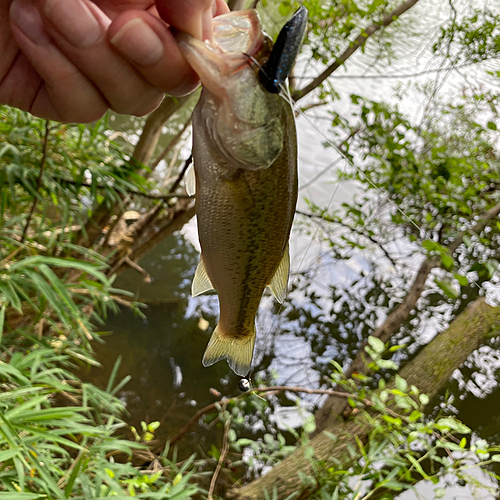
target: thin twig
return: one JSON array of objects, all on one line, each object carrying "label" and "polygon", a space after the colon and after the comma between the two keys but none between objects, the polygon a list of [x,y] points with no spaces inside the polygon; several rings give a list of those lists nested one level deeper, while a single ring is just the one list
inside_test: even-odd
[{"label": "thin twig", "polygon": [[12,252],[3,259],[0,262],[0,267],[2,267],[5,265],[16,256],[19,251],[24,247],[20,246]]},{"label": "thin twig", "polygon": [[204,415],[216,409],[218,404],[221,402],[216,402],[211,404],[210,404],[199,410],[193,415],[186,425],[179,430],[170,441],[170,445],[174,443],[184,436],[190,429],[193,425],[197,423],[200,418]]},{"label": "thin twig", "polygon": [[404,13],[416,4],[419,0],[407,0],[401,4],[395,9],[384,17],[379,23],[374,23],[364,29],[362,33],[353,41],[349,45],[343,53],[337,57],[335,61],[303,88],[292,93],[292,98],[295,102],[302,98],[314,90],[336,70],[341,66],[361,47],[366,43],[367,39],[381,29],[390,25]]},{"label": "thin twig", "polygon": [[180,183],[193,160],[192,154],[190,154],[190,155],[186,160],[177,178],[171,187],[168,192],[169,194],[174,192],[180,184]]},{"label": "thin twig", "polygon": [[207,498],[207,500],[213,500],[213,493],[217,480],[219,474],[223,463],[226,457],[229,447],[229,441],[228,436],[230,428],[232,418],[230,415],[225,423],[224,430],[223,440],[223,444],[221,452],[217,466],[212,477],[212,478]]},{"label": "thin twig", "polygon": [[[350,396],[348,393],[332,390],[322,389],[311,389],[295,386],[273,386],[269,387],[254,388],[252,392],[257,392],[265,395],[269,392],[269,395],[279,392],[287,391],[292,392],[299,392],[311,394],[324,394],[332,396],[338,396],[346,398]],[[169,440],[171,445],[183,437],[199,420],[202,416],[218,408],[217,406],[228,402],[227,397],[199,409],[191,418],[184,427],[183,427]],[[239,399],[243,397],[247,397],[247,395],[242,395],[240,396],[236,396],[233,400]]]},{"label": "thin twig", "polygon": [[[169,192],[169,194],[165,195],[157,195],[136,190],[128,189],[123,191],[128,194],[140,196],[150,199],[157,200],[168,200],[174,198],[190,198],[192,197],[184,194],[177,194]],[[84,182],[77,182],[69,179],[61,178],[53,177],[63,183],[79,186],[92,187],[92,184]],[[109,186],[96,185],[96,189],[108,189]]]},{"label": "thin twig", "polygon": [[317,214],[303,212],[296,209],[296,213],[306,217],[313,218],[317,218],[322,220],[326,222],[330,222],[338,224],[343,227],[344,227],[361,236],[366,238],[379,247],[383,252],[386,257],[396,269],[397,265],[396,263],[381,243],[371,236],[357,229],[352,227],[345,223],[339,220],[331,219],[330,217]]},{"label": "thin twig", "polygon": [[144,275],[144,281],[149,284],[152,280],[150,275],[147,271],[132,260],[127,256],[126,255],[125,261],[128,265],[139,272]]},{"label": "thin twig", "polygon": [[153,164],[152,163],[151,169],[154,170],[157,166],[167,155],[175,146],[180,140],[185,131],[191,123],[192,119],[192,116],[190,116],[181,129],[172,139],[164,149],[161,154],[157,157]]},{"label": "thin twig", "polygon": [[49,120],[46,120],[45,125],[45,132],[42,149],[42,158],[40,164],[40,170],[37,182],[36,192],[30,212],[27,218],[26,222],[20,241],[23,244],[30,224],[32,217],[37,205],[38,201],[38,195],[42,182],[43,174],[47,156],[47,151],[48,139],[50,131],[50,124]]},{"label": "thin twig", "polygon": [[273,392],[273,393],[286,391],[293,392],[298,392],[310,394],[324,394],[343,397],[347,398],[351,396],[349,393],[326,389],[310,389],[302,387],[296,386],[269,386],[271,387],[254,388],[252,392],[258,392],[261,394],[265,394],[269,392]]}]

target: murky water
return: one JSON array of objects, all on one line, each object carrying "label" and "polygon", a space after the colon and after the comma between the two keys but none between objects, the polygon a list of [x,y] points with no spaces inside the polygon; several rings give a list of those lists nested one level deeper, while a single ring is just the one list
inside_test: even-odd
[{"label": "murky water", "polygon": [[[189,297],[190,285],[198,257],[196,249],[180,234],[165,241],[140,262],[153,279],[151,284],[144,283],[141,275],[131,269],[117,279],[116,285],[134,291],[140,299],[146,301],[145,318],[135,317],[129,309],[111,317],[103,329],[112,332],[103,344],[96,344],[96,355],[104,368],[91,370],[86,377],[99,385],[104,386],[118,356],[123,357],[119,377],[130,374],[132,379],[119,395],[126,402],[130,424],[139,427],[141,421],[161,421],[156,437],[161,443],[174,435],[197,410],[217,400],[209,391],[213,387],[224,395],[239,394],[236,384],[238,379],[223,361],[205,369],[200,362],[211,332],[217,321],[217,298],[213,295],[193,299]],[[317,387],[328,372],[328,359],[333,358],[344,364],[351,357],[359,339],[369,334],[370,329],[366,322],[365,311],[367,305],[355,300],[357,283],[350,291],[348,286],[355,273],[350,268],[340,282],[346,289],[334,297],[333,290],[329,299],[312,294],[305,277],[298,280],[289,304],[281,311],[270,297],[265,298],[258,321],[259,337],[256,355],[256,369],[265,377],[277,372],[277,383]],[[500,444],[500,390],[495,378],[495,370],[500,367],[500,352],[486,345],[472,356],[467,364],[446,387],[453,395],[457,416],[479,436]],[[178,445],[188,453],[217,438],[215,429],[208,433],[196,427]],[[281,426],[294,425],[301,421],[291,400],[288,407],[277,407],[275,418]],[[318,397],[304,399],[305,408],[313,409],[311,404],[320,402]],[[450,499],[458,493],[465,494],[460,486],[454,485],[450,490]],[[343,304],[331,318],[334,299]],[[372,294],[375,285],[364,283]],[[342,272],[342,266],[337,265],[337,272]],[[423,328],[421,321],[416,330]]]}]

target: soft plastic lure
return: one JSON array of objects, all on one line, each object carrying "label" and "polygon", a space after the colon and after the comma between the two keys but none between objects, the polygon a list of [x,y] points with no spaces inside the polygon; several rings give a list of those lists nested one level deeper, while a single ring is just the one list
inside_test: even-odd
[{"label": "soft plastic lure", "polygon": [[283,84],[291,71],[301,47],[307,26],[308,12],[306,8],[302,5],[293,16],[282,28],[275,43],[270,56],[265,65],[259,70],[259,80],[269,93],[279,93]]}]

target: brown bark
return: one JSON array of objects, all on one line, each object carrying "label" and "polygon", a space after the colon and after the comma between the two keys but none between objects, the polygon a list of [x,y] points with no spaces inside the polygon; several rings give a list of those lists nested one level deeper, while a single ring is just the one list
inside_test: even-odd
[{"label": "brown bark", "polygon": [[384,17],[380,23],[374,23],[367,27],[349,46],[338,58],[319,75],[303,88],[292,93],[292,100],[297,101],[311,92],[320,85],[335,71],[346,62],[348,58],[352,56],[357,50],[365,44],[368,38],[384,27],[388,26],[417,3],[419,0],[407,0],[391,12]]},{"label": "brown bark", "polygon": [[136,161],[145,165],[149,165],[161,134],[163,125],[170,119],[172,115],[176,112],[188,101],[191,96],[187,96],[175,99],[171,97],[167,96],[158,108],[149,115],[144,126],[141,136],[134,150],[133,156]]},{"label": "brown bark", "polygon": [[[400,375],[407,380],[409,385],[415,385],[430,397],[434,397],[449,379],[454,371],[464,363],[469,355],[481,345],[500,332],[500,309],[487,305],[484,298],[479,298],[458,316],[447,329],[436,337],[410,362],[400,371]],[[264,489],[271,493],[275,487],[278,493],[276,500],[280,500],[295,492],[301,493],[300,498],[307,498],[310,492],[302,486],[299,471],[314,476],[310,462],[303,456],[303,450],[299,449],[284,460],[267,474],[244,487],[230,491],[227,497],[233,500],[259,500],[264,498]],[[360,417],[352,417],[346,421],[338,419],[329,425],[324,431],[312,438],[310,444],[314,449],[314,457],[318,460],[325,460],[328,464],[334,459],[343,459],[347,457],[346,448],[349,443],[356,446],[355,436],[365,442],[370,429]],[[324,432],[335,434],[339,439],[334,443]]]},{"label": "brown bark", "polygon": [[130,258],[136,261],[140,260],[146,253],[157,245],[166,238],[182,228],[195,214],[195,205],[193,200],[185,200],[179,200],[177,205],[171,209],[169,217],[156,227],[146,233],[142,243],[132,251]]}]

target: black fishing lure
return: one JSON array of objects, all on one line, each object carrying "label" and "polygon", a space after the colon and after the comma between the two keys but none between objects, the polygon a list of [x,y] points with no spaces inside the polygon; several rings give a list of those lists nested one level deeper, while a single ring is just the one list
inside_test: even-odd
[{"label": "black fishing lure", "polygon": [[259,79],[266,90],[272,93],[279,93],[283,84],[291,71],[301,47],[307,26],[308,12],[306,8],[302,6],[296,12],[290,20],[284,25],[279,34],[268,61],[259,71]]}]

